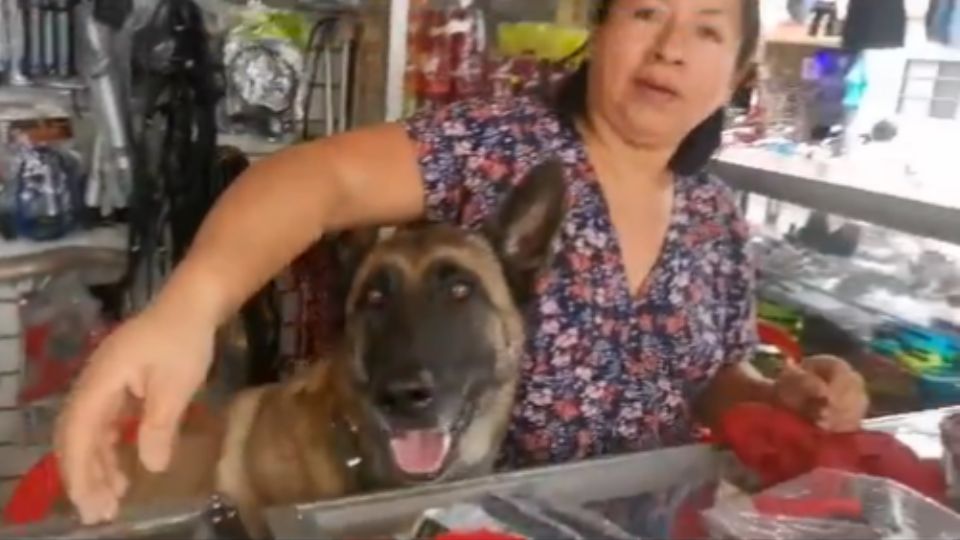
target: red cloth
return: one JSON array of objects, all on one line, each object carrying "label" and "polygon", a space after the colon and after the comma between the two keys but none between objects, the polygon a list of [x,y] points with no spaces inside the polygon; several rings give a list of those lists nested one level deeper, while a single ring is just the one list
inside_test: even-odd
[{"label": "red cloth", "polygon": [[751,403],[734,407],[721,419],[718,436],[721,442],[729,446],[744,465],[756,473],[766,487],[792,479],[818,468],[829,468],[890,479],[912,488],[938,501],[945,501],[946,486],[939,463],[921,461],[914,452],[889,434],[876,432],[832,433],[822,430],[791,412],[763,404]]},{"label": "red cloth", "polygon": [[521,537],[507,534],[482,530],[473,532],[451,532],[441,534],[435,537],[435,540],[525,540]]},{"label": "red cloth", "polygon": [[[10,525],[25,525],[46,519],[51,513],[56,502],[64,496],[64,487],[59,472],[58,463],[55,454],[51,453],[46,455],[22,477],[3,511],[3,522]],[[136,440],[139,418],[131,417],[120,422],[121,444],[133,444]],[[194,405],[187,409],[186,417],[202,413],[202,407]]]}]

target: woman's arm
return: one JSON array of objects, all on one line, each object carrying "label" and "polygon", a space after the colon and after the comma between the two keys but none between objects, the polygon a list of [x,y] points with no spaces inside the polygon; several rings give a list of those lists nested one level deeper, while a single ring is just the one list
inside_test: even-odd
[{"label": "woman's arm", "polygon": [[155,309],[177,312],[189,305],[194,315],[219,325],[254,292],[320,237],[323,232],[345,226],[403,222],[417,217],[424,212],[424,193],[415,147],[400,124],[385,124],[295,146],[264,159],[248,169],[217,203],[201,228],[190,251],[154,304]]}]

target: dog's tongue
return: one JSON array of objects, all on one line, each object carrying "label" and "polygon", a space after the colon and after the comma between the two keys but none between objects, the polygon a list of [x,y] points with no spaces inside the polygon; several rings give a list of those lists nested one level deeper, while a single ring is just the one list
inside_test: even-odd
[{"label": "dog's tongue", "polygon": [[394,434],[390,442],[395,461],[398,467],[407,474],[433,474],[439,471],[442,467],[450,447],[450,437],[446,432],[437,430],[411,430]]}]

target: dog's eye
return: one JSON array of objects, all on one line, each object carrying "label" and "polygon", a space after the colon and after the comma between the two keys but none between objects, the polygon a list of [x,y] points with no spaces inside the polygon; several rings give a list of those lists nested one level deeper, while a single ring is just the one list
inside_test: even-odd
[{"label": "dog's eye", "polygon": [[371,288],[366,293],[364,299],[364,305],[369,308],[378,308],[383,306],[386,300],[386,296],[383,291],[377,288]]},{"label": "dog's eye", "polygon": [[460,281],[452,284],[449,290],[451,298],[457,301],[463,301],[470,297],[473,291],[473,289],[471,285],[465,282]]}]

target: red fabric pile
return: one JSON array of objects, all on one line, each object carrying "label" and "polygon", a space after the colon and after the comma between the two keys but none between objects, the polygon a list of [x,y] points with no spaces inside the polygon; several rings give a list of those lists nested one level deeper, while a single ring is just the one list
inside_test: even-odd
[{"label": "red fabric pile", "polygon": [[[24,525],[41,521],[49,516],[58,500],[64,496],[64,487],[60,476],[58,463],[55,455],[51,453],[46,455],[22,477],[3,511],[3,522],[8,525]],[[140,418],[130,417],[120,422],[120,430],[121,444],[135,444]],[[185,414],[187,419],[208,413],[202,406],[195,404],[189,407]]]},{"label": "red fabric pile", "polygon": [[507,534],[482,530],[471,532],[451,532],[438,535],[434,540],[525,540],[521,537]]},{"label": "red fabric pile", "polygon": [[720,442],[729,446],[743,464],[759,476],[765,488],[790,480],[818,468],[826,468],[886,478],[901,483],[937,501],[945,501],[946,486],[939,463],[921,461],[914,452],[889,434],[876,432],[832,433],[824,431],[791,412],[762,404],[743,404],[732,409],[723,417],[717,434]]}]

